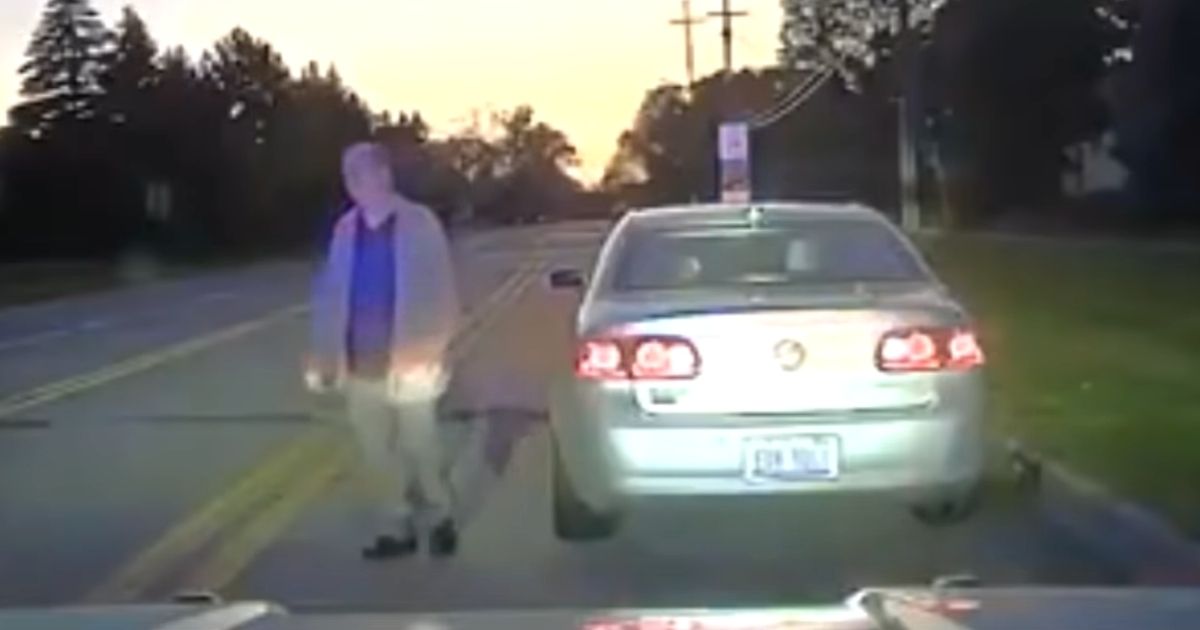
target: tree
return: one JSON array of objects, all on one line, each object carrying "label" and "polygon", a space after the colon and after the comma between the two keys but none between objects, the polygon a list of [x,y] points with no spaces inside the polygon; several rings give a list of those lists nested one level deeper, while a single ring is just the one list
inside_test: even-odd
[{"label": "tree", "polygon": [[99,80],[103,92],[102,111],[108,122],[119,125],[131,124],[136,126],[145,116],[150,100],[148,96],[153,89],[158,78],[158,47],[151,37],[145,23],[132,7],[123,8],[121,19],[116,27],[115,42]]},{"label": "tree", "polygon": [[201,61],[201,72],[220,90],[227,102],[229,119],[247,131],[253,144],[262,144],[267,141],[269,121],[273,110],[280,101],[291,79],[291,74],[278,52],[267,42],[256,38],[241,28],[235,28],[215,44],[211,53],[206,53]]},{"label": "tree", "polygon": [[466,218],[474,205],[475,190],[466,176],[455,167],[445,146],[449,140],[431,140],[419,146],[419,162],[416,167],[420,178],[414,190],[417,198],[438,213],[447,223]]},{"label": "tree", "polygon": [[474,207],[475,215],[501,222],[517,222],[561,213],[581,187],[567,172],[578,163],[577,151],[565,133],[544,122],[538,121],[531,106],[523,105],[510,111],[494,112],[488,118],[490,125],[486,130],[475,123],[446,138],[432,143],[429,154],[437,176],[433,178],[453,208],[463,209],[468,205]]},{"label": "tree", "polygon": [[496,144],[498,150],[499,172],[501,176],[518,172],[527,167],[551,166],[557,169],[564,169],[578,165],[577,151],[564,133],[543,122],[536,122],[533,108],[524,104],[511,111],[493,114],[493,123],[500,136]]},{"label": "tree", "polygon": [[417,145],[424,144],[429,140],[430,128],[419,112],[408,113],[398,112],[394,123],[389,113],[385,111],[376,118],[374,135],[376,140],[386,145],[393,144],[410,144]]},{"label": "tree", "polygon": [[907,4],[910,15],[910,24],[919,31],[928,31],[938,10],[947,0],[783,0],[784,22],[781,32],[781,59],[786,66],[803,68],[832,67],[840,72],[847,81],[856,81],[894,54],[902,4]]},{"label": "tree", "polygon": [[342,206],[340,155],[346,145],[372,137],[394,148],[415,146],[416,195],[437,211],[453,216],[471,205],[487,207],[496,219],[515,220],[568,208],[581,187],[566,172],[578,162],[567,135],[536,118],[527,106],[497,116],[485,132],[436,140],[418,112],[374,115],[333,69],[309,62],[295,78],[271,44],[235,27],[194,62],[182,49],[169,47],[160,53],[144,22],[133,9],[124,9],[111,41],[85,0],[51,0],[30,50],[30,61],[23,67],[26,101],[13,112],[26,126],[0,130],[0,246],[7,256],[108,256],[152,240],[163,253],[182,256],[240,253],[259,255],[316,243]]},{"label": "tree", "polygon": [[370,113],[357,95],[344,85],[335,68],[330,66],[323,72],[316,62],[311,62],[301,71],[299,79],[288,87],[272,119],[272,140],[267,146],[269,174],[262,184],[271,188],[269,206],[264,212],[275,226],[275,240],[282,244],[310,242],[315,244],[325,237],[342,200],[340,159],[342,150],[350,144],[368,137],[370,130]]},{"label": "tree", "polygon": [[1200,206],[1200,187],[1195,174],[1200,171],[1200,80],[1195,71],[1195,60],[1200,58],[1200,4],[1186,0],[1162,0],[1141,3],[1140,25],[1132,42],[1132,61],[1118,74],[1113,95],[1121,157],[1132,172],[1135,191],[1147,217],[1162,221],[1197,220],[1196,208]]},{"label": "tree", "polygon": [[493,117],[493,126],[496,132],[493,173],[497,179],[496,197],[487,212],[497,219],[519,222],[559,213],[567,204],[570,197],[579,192],[579,184],[565,172],[579,163],[576,149],[565,133],[544,122],[537,121],[532,106],[522,105],[511,111],[497,113]]},{"label": "tree", "polygon": [[49,0],[26,52],[26,61],[18,68],[22,78],[20,93],[25,100],[15,107],[10,114],[15,124],[26,133],[38,137],[45,136],[57,126],[88,119],[94,115],[94,103],[100,92],[99,77],[108,48],[109,35],[88,0]]},{"label": "tree", "polygon": [[435,159],[446,171],[444,180],[446,189],[455,191],[453,195],[456,212],[467,212],[474,208],[491,206],[498,193],[500,177],[497,171],[499,160],[499,149],[487,139],[477,125],[472,125],[444,139],[433,142],[430,147]]},{"label": "tree", "polygon": [[[784,0],[785,21],[781,56],[785,63],[805,67],[833,67],[856,89],[870,83],[879,100],[903,94],[909,114],[905,122],[916,136],[918,168],[928,168],[935,161],[947,171],[957,204],[962,221],[979,220],[1005,206],[1046,200],[1057,194],[1065,146],[1097,134],[1107,124],[1101,89],[1107,73],[1129,59],[1129,40],[1135,27],[1134,0],[952,0]],[[900,53],[899,30],[901,7],[908,8],[913,35],[907,64]]]},{"label": "tree", "polygon": [[150,65],[154,70],[154,80],[147,85],[140,81],[130,81],[128,85],[142,84],[141,89],[128,91],[129,101],[119,97],[120,91],[112,95],[115,109],[128,107],[127,122],[112,126],[116,142],[111,150],[126,153],[130,168],[127,176],[134,179],[142,190],[138,206],[142,206],[146,185],[152,183],[169,186],[171,207],[169,216],[159,217],[151,237],[162,251],[181,256],[197,255],[219,247],[223,242],[224,209],[237,202],[227,190],[228,170],[232,170],[232,163],[227,159],[223,142],[227,121],[227,105],[216,85],[204,77],[182,48],[172,47],[157,55]]},{"label": "tree", "polygon": [[87,0],[49,0],[27,48],[26,59],[20,68],[22,100],[9,114],[21,141],[13,143],[3,182],[15,210],[6,217],[0,233],[15,235],[5,246],[27,249],[24,253],[46,256],[105,254],[118,250],[136,229],[137,195],[125,176],[122,160],[114,159],[108,138],[96,117],[102,90],[100,82],[109,54],[110,36]]},{"label": "tree", "polygon": [[609,190],[625,190],[628,203],[638,205],[683,202],[695,199],[710,199],[716,196],[716,151],[715,142],[718,126],[723,119],[724,96],[729,93],[738,93],[743,106],[752,112],[766,112],[797,84],[804,75],[791,70],[771,69],[759,71],[742,71],[727,79],[716,73],[699,80],[690,92],[678,84],[658,86],[646,94],[630,128],[619,139],[616,153],[607,167],[603,181]]},{"label": "tree", "polygon": [[264,246],[263,237],[278,229],[273,200],[278,192],[280,164],[273,143],[281,136],[276,124],[291,81],[291,73],[279,54],[268,42],[256,38],[241,28],[236,28],[215,43],[212,50],[202,55],[199,66],[201,82],[215,90],[225,115],[218,134],[223,177],[219,180],[220,200],[214,208],[218,212],[216,223],[221,243],[236,250]]},{"label": "tree", "polygon": [[898,117],[886,66],[869,74],[852,89],[840,81],[826,81],[808,95],[804,103],[769,126],[754,131],[751,136],[752,174],[755,194],[761,198],[828,198],[861,201],[886,212],[895,212],[899,207],[899,173],[896,165]]},{"label": "tree", "polygon": [[1133,60],[1133,48],[1134,38],[1137,33],[1141,17],[1141,7],[1144,0],[1096,0],[1096,13],[1104,25],[1107,54],[1105,60],[1106,65],[1112,68],[1123,68]]},{"label": "tree", "polygon": [[469,184],[475,187],[482,187],[499,176],[496,170],[499,162],[499,149],[481,135],[478,129],[469,128],[438,142],[434,149],[448,165],[463,176]]},{"label": "tree", "polygon": [[506,222],[521,223],[565,214],[582,192],[581,184],[549,162],[528,163],[500,181],[490,205],[484,207],[484,213],[491,218]]},{"label": "tree", "polygon": [[[959,222],[973,222],[1001,209],[1056,199],[1060,193],[1060,178],[1065,164],[1064,149],[1071,144],[1096,136],[1108,124],[1101,89],[1112,44],[1108,25],[1097,11],[1095,0],[962,0],[945,6],[933,35],[930,97],[941,115],[939,146],[966,196],[958,198]],[[961,212],[971,208],[975,216]]]},{"label": "tree", "polygon": [[129,228],[129,238],[141,241],[147,240],[150,220],[139,201],[146,199],[146,193],[154,182],[153,175],[167,147],[154,143],[155,130],[151,124],[155,106],[154,92],[158,80],[157,47],[142,19],[131,7],[125,7],[113,37],[113,44],[97,77],[101,92],[96,101],[97,118],[93,126],[96,134],[105,139],[110,166],[115,171],[114,180],[122,183],[125,199],[125,221]]},{"label": "tree", "polygon": [[607,167],[603,180],[607,188],[626,193],[633,205],[646,205],[669,201],[685,201],[699,193],[702,184],[696,166],[696,158],[704,159],[697,151],[696,143],[702,143],[707,131],[706,126],[695,116],[682,85],[664,85],[650,90],[644,98],[631,127],[620,136],[616,153]]}]

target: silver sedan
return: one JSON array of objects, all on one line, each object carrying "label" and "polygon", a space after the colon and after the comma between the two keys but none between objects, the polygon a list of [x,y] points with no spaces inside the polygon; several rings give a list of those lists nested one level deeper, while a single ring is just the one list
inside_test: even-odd
[{"label": "silver sedan", "polygon": [[551,286],[584,291],[577,316],[574,370],[551,385],[555,532],[564,540],[603,537],[613,533],[630,498],[667,495],[719,495],[877,492],[899,499],[926,523],[944,523],[964,517],[973,508],[983,469],[984,356],[965,310],[952,298],[905,236],[880,214],[860,205],[765,204],[748,206],[708,205],[643,210],[627,213],[608,236],[591,273],[563,268],[551,273]]}]

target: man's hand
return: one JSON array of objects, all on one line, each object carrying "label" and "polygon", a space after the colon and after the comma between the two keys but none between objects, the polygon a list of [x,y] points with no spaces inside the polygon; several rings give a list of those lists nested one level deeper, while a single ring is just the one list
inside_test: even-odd
[{"label": "man's hand", "polygon": [[315,370],[306,370],[304,374],[305,383],[308,390],[312,393],[322,395],[334,392],[338,390],[337,380],[329,375]]},{"label": "man's hand", "polygon": [[394,368],[390,373],[388,383],[388,390],[393,400],[400,402],[429,400],[443,394],[448,381],[448,375],[439,362],[425,362],[417,364],[408,364],[402,367]]},{"label": "man's hand", "polygon": [[304,380],[307,388],[312,394],[323,395],[333,393],[341,390],[342,386],[342,380],[335,371],[324,369],[319,365],[314,362],[309,361],[304,370]]}]

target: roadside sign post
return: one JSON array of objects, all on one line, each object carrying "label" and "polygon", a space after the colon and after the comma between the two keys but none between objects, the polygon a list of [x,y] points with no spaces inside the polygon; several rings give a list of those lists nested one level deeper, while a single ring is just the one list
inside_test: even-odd
[{"label": "roadside sign post", "polygon": [[749,125],[744,122],[728,122],[720,125],[718,132],[718,143],[721,201],[729,203],[748,203],[752,200]]}]

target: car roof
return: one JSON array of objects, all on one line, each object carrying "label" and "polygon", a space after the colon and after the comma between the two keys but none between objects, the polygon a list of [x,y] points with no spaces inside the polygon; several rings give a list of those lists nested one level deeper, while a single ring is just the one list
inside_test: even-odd
[{"label": "car roof", "polygon": [[885,221],[884,216],[876,210],[865,205],[856,203],[807,202],[751,202],[747,203],[705,203],[644,208],[630,211],[627,215],[627,220],[638,227],[658,227],[667,228],[684,225],[692,226],[740,224],[746,222],[755,212],[762,224],[785,223],[792,221],[828,218],[847,218]]}]

